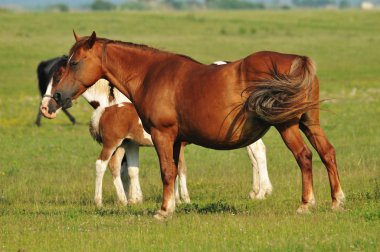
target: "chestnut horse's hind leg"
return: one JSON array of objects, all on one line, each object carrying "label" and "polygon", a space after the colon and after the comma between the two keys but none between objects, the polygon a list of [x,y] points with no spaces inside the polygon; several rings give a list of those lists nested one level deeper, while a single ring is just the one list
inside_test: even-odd
[{"label": "chestnut horse's hind leg", "polygon": [[168,134],[163,133],[155,129],[152,129],[151,133],[155,148],[159,158],[161,172],[161,176],[163,185],[163,196],[161,208],[154,217],[157,219],[162,220],[170,216],[174,213],[175,209],[175,199],[174,186],[178,171],[178,163],[180,148],[180,142],[174,143],[174,139],[173,134],[168,133]]},{"label": "chestnut horse's hind leg", "polygon": [[299,128],[298,121],[294,122],[296,123],[283,124],[276,126],[277,129],[280,133],[282,138],[287,146],[293,154],[298,164],[301,169],[302,177],[302,205],[298,208],[297,213],[309,213],[309,206],[314,206],[315,202],[313,190],[312,164],[312,152],[305,143],[301,135]]},{"label": "chestnut horse's hind leg", "polygon": [[111,173],[113,177],[113,182],[115,187],[119,202],[123,205],[127,205],[128,201],[126,196],[121,178],[121,164],[125,151],[124,147],[120,146],[113,154],[109,162],[109,168]]},{"label": "chestnut horse's hind leg", "polygon": [[251,199],[265,199],[265,195],[270,195],[272,192],[272,185],[270,181],[267,169],[266,153],[266,149],[263,142],[260,138],[259,140],[252,144],[247,147],[247,151],[252,164],[253,179],[253,183],[252,190],[249,194]]},{"label": "chestnut horse's hind leg", "polygon": [[329,179],[331,191],[332,203],[332,210],[342,210],[345,196],[341,188],[336,159],[335,150],[328,140],[319,124],[308,125],[301,122],[300,127],[307,137],[312,145],[316,149],[328,172]]}]

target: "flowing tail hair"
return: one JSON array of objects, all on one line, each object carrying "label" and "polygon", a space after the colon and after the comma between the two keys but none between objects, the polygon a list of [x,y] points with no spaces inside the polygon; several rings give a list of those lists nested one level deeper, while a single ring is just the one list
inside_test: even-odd
[{"label": "flowing tail hair", "polygon": [[253,85],[244,91],[251,93],[245,104],[246,111],[251,112],[263,120],[271,124],[279,124],[294,118],[299,115],[304,113],[309,110],[318,107],[319,101],[316,102],[310,101],[308,99],[316,73],[316,66],[310,58],[303,56],[298,56],[292,63],[289,73],[285,74],[279,73],[277,66],[273,62],[273,66],[268,74],[269,78],[264,78],[254,81]]}]

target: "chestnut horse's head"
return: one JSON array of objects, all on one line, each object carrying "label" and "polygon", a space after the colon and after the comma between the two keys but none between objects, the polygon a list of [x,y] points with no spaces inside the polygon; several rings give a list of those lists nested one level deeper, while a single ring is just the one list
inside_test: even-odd
[{"label": "chestnut horse's head", "polygon": [[80,37],[74,33],[75,42],[70,51],[66,66],[53,76],[53,84],[50,93],[41,108],[41,113],[46,117],[51,119],[56,117],[56,111],[60,108],[68,108],[72,106],[72,100],[78,97],[103,76],[102,65],[102,46],[96,43],[96,34],[94,31],[90,37]]}]

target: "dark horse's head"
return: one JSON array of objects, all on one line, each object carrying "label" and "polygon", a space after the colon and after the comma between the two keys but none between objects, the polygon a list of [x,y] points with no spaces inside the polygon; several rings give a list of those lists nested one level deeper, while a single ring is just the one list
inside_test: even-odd
[{"label": "dark horse's head", "polygon": [[45,96],[44,102],[41,106],[41,113],[46,117],[51,119],[56,117],[56,111],[60,108],[68,108],[72,106],[72,101],[78,97],[103,76],[102,63],[102,44],[96,43],[97,39],[94,31],[90,37],[80,37],[74,33],[74,36],[76,41],[70,50],[69,57],[65,66],[61,68],[53,77],[53,84],[49,95]]}]

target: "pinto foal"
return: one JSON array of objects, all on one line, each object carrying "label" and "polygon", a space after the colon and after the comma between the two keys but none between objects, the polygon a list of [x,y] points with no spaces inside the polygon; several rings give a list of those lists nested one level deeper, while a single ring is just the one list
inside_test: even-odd
[{"label": "pinto foal", "polygon": [[[95,202],[97,206],[102,206],[102,183],[105,171],[108,165],[112,176],[119,202],[122,204],[142,202],[143,198],[138,176],[139,170],[138,166],[139,146],[153,146],[151,136],[145,132],[137,113],[129,99],[111,85],[108,81],[101,79],[86,91],[82,95],[86,100],[95,110],[93,113],[90,125],[90,132],[94,139],[104,145],[96,163],[96,177]],[[252,190],[249,194],[251,199],[263,199],[272,192],[272,186],[267,172],[266,151],[263,141],[260,139],[247,147],[247,152],[252,164],[253,176],[253,183]],[[178,171],[178,178],[175,184],[175,194],[176,202],[180,204],[181,200],[187,203],[191,202],[187,188],[186,175],[187,169],[184,154],[184,142],[181,146]],[[58,82],[65,68],[65,64],[67,57],[63,60],[56,63],[55,72],[48,86],[47,91],[41,103],[41,111],[44,112],[49,110],[47,103],[51,95],[50,91],[53,84]],[[126,157],[127,168],[124,166],[122,161],[123,157]],[[216,65],[226,64],[226,62],[220,61],[213,63]],[[178,183],[181,189],[179,195]]]}]

